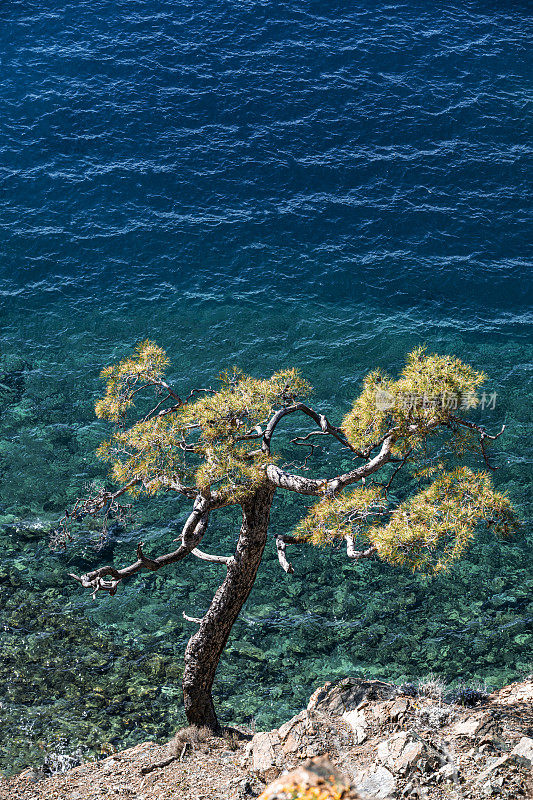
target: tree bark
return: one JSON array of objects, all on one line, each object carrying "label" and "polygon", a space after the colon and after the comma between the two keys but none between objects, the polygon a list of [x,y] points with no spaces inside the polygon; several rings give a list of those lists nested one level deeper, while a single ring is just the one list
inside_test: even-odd
[{"label": "tree bark", "polygon": [[233,558],[228,565],[226,578],[215,594],[208,610],[201,622],[198,630],[190,639],[185,652],[185,666],[183,678],[183,690],[185,711],[189,724],[208,727],[218,733],[220,729],[212,698],[212,688],[216,670],[232,628],[254,584],[267,539],[270,513],[275,487],[269,483],[263,483],[243,504],[243,517],[239,537]]}]

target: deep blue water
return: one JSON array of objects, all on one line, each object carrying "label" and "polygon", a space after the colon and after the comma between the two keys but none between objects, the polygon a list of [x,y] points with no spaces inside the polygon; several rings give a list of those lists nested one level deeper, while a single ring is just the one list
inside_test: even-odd
[{"label": "deep blue water", "polygon": [[[64,577],[101,559],[84,539],[63,555],[48,553],[45,530],[103,468],[91,454],[106,431],[92,413],[100,370],[148,335],[169,349],[173,380],[184,390],[235,364],[258,376],[295,363],[316,387],[315,401],[338,419],[356,393],[361,375],[376,365],[395,371],[411,348],[425,341],[432,349],[456,354],[487,372],[499,402],[483,419],[491,427],[508,422],[495,482],[510,492],[526,522],[518,541],[504,545],[485,538],[453,573],[429,584],[379,565],[347,566],[339,554],[304,553],[293,581],[280,574],[271,552],[220,668],[217,699],[226,721],[255,718],[265,728],[298,709],[320,680],[357,671],[398,681],[437,672],[449,681],[476,680],[496,686],[532,670],[533,620],[530,533],[532,356],[531,317],[531,76],[532,6],[528,3],[167,2],[79,0],[70,4],[0,3],[0,290],[2,321],[0,344],[0,540],[3,550],[0,578],[4,625],[0,638],[2,692],[0,762],[7,772],[58,751],[86,755],[153,736],[166,737],[182,720],[179,693],[180,658],[190,630],[180,616],[206,605],[218,577],[197,566],[132,581],[115,599],[93,603]],[[165,500],[144,507],[136,529],[108,547],[104,559],[126,562],[141,532],[156,551],[169,545],[185,510]],[[273,527],[289,529],[301,509],[282,496],[276,502]],[[230,514],[220,519],[220,536],[230,545],[236,522]]]}]

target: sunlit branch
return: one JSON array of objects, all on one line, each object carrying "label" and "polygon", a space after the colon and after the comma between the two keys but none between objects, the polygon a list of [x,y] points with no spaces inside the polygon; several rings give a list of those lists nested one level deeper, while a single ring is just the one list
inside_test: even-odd
[{"label": "sunlit branch", "polygon": [[269,480],[278,487],[302,494],[318,496],[330,493],[335,494],[346,486],[372,474],[389,461],[391,456],[392,437],[383,442],[380,452],[371,460],[353,470],[333,478],[312,479],[289,473],[275,465],[271,464],[266,467],[266,473]]},{"label": "sunlit branch", "polygon": [[278,410],[269,421],[264,432],[262,448],[264,452],[270,452],[270,445],[272,437],[277,426],[283,417],[293,413],[300,412],[310,417],[320,428],[322,433],[333,436],[339,442],[357,455],[362,455],[347,440],[341,429],[332,425],[323,414],[319,414],[303,403],[296,403]]},{"label": "sunlit branch", "polygon": [[498,468],[490,463],[489,457],[485,447],[485,440],[489,440],[493,441],[499,438],[505,431],[505,423],[497,434],[490,434],[481,426],[474,423],[469,420],[465,420],[459,417],[451,416],[451,420],[455,423],[459,425],[475,431],[479,434],[479,441],[481,452],[487,468],[495,472]]},{"label": "sunlit branch", "polygon": [[283,536],[276,536],[276,546],[279,563],[284,571],[289,574],[294,574],[294,569],[292,565],[288,560],[286,556],[286,545],[287,543]]},{"label": "sunlit branch", "polygon": [[201,625],[203,620],[202,619],[189,616],[183,612],[182,613],[183,617],[186,621]]},{"label": "sunlit branch", "polygon": [[210,563],[214,563],[223,564],[227,566],[234,560],[234,556],[221,556],[209,554],[196,548],[191,551],[193,555],[202,560]]},{"label": "sunlit branch", "polygon": [[[393,481],[397,474],[403,467],[407,462],[409,457],[413,451],[413,447],[407,451],[404,457],[397,466],[392,473],[387,483],[382,483],[378,481],[374,481],[375,485],[382,486],[385,492],[386,493],[390,488]],[[391,462],[394,460],[391,458]]]},{"label": "sunlit branch", "polygon": [[364,550],[357,550],[355,546],[355,538],[352,534],[347,534],[345,538],[347,547],[347,557],[355,560],[359,560],[372,557],[377,551],[376,546],[372,546]]}]

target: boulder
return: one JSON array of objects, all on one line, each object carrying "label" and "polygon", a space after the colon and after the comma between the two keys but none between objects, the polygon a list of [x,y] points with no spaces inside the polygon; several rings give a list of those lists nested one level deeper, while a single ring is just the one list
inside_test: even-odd
[{"label": "boulder", "polygon": [[513,749],[511,753],[512,755],[516,756],[518,761],[533,770],[533,739],[526,737],[522,737],[518,743]]},{"label": "boulder", "polygon": [[384,800],[393,796],[396,790],[396,780],[391,772],[383,766],[375,765],[372,768],[364,770],[358,771],[354,781],[356,790],[373,800]]},{"label": "boulder", "polygon": [[394,773],[401,774],[405,774],[412,769],[422,756],[424,748],[422,743],[417,740],[413,741],[408,732],[403,731],[380,743],[377,748],[378,760]]},{"label": "boulder", "polygon": [[279,738],[276,732],[256,733],[248,746],[247,756],[251,761],[251,769],[254,774],[265,781],[271,780],[278,775],[280,770],[277,761],[274,746],[279,744]]},{"label": "boulder", "polygon": [[342,716],[342,718],[352,729],[354,737],[354,744],[362,744],[367,738],[367,724],[365,714],[363,710],[359,711],[355,710],[353,711],[345,712]]},{"label": "boulder", "polygon": [[398,689],[390,684],[375,680],[366,680],[354,678],[346,678],[336,682],[329,682],[315,691],[311,697],[307,709],[309,711],[320,711],[331,714],[341,716],[346,712],[356,710],[360,704],[366,700],[391,700],[398,694]]},{"label": "boulder", "polygon": [[455,724],[452,730],[453,734],[457,736],[464,736],[470,738],[478,735],[482,732],[487,730],[493,723],[490,713],[479,713],[468,717],[468,718]]}]

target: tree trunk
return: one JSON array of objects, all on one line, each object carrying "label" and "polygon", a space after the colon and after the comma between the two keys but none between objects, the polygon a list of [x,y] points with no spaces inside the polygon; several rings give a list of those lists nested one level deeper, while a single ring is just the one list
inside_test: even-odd
[{"label": "tree trunk", "polygon": [[206,726],[219,733],[220,729],[211,694],[216,670],[232,628],[254,584],[267,539],[270,513],[275,487],[266,483],[261,485],[243,505],[243,520],[234,556],[227,569],[227,576],[215,594],[210,606],[197,631],[190,639],[185,652],[185,666],[183,680],[184,707],[190,725]]}]

